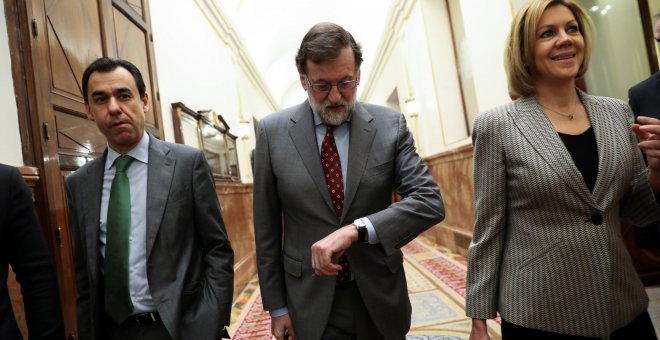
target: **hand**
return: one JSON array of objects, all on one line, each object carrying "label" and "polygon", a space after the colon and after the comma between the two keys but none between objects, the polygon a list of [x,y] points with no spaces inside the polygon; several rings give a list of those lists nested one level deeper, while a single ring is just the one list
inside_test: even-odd
[{"label": "hand", "polygon": [[490,340],[488,333],[487,327],[486,320],[482,319],[472,319],[472,325],[471,332],[469,338],[469,340]]},{"label": "hand", "polygon": [[297,338],[295,332],[293,328],[291,319],[288,313],[277,317],[271,317],[271,331],[273,335],[278,340],[284,340],[285,331],[288,334],[288,340],[296,340]]},{"label": "hand", "polygon": [[311,249],[312,265],[315,274],[321,276],[336,276],[341,268],[339,264],[335,263],[338,258],[343,255],[346,249],[352,245],[358,239],[358,233],[354,225],[350,224],[339,229],[312,245]]},{"label": "hand", "polygon": [[660,190],[660,120],[654,118],[639,116],[637,120],[641,124],[633,124],[632,127],[633,131],[637,134],[640,140],[638,145],[646,155],[649,169],[649,182],[656,192]]}]

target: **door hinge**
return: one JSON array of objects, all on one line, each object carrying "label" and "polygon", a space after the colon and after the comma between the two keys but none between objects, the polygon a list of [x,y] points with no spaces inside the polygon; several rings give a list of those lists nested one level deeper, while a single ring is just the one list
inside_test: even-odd
[{"label": "door hinge", "polygon": [[50,140],[50,136],[49,127],[48,123],[43,123],[43,131],[44,137],[46,140]]},{"label": "door hinge", "polygon": [[33,37],[37,37],[38,36],[37,23],[36,19],[32,19],[31,23],[32,33]]},{"label": "door hinge", "polygon": [[55,238],[56,245],[60,247],[62,246],[62,230],[61,226],[58,226],[56,231]]}]

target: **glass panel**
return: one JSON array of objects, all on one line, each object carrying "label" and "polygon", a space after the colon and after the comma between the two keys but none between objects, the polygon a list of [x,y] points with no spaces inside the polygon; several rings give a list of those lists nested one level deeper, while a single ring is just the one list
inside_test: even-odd
[{"label": "glass panel", "polygon": [[227,147],[225,141],[225,136],[217,129],[209,125],[205,125],[202,129],[203,133],[203,148],[205,156],[213,172],[218,175],[223,176],[228,176],[230,175],[227,164]]},{"label": "glass panel", "polygon": [[614,97],[627,101],[629,88],[649,76],[650,72],[644,40],[644,35],[637,1],[623,0],[576,0],[586,10],[594,23],[596,33],[589,70],[585,77],[588,92],[595,95]]},{"label": "glass panel", "polygon": [[233,177],[239,178],[238,163],[236,145],[235,139],[230,136],[226,136],[226,140],[228,149],[228,159],[229,173]]},{"label": "glass panel", "polygon": [[212,171],[218,180],[232,181],[236,181],[240,180],[238,164],[238,159],[236,147],[236,137],[228,133],[229,127],[222,117],[218,115],[212,110],[208,110],[194,111],[180,102],[172,104],[174,112],[174,127],[179,126],[180,133],[175,136],[177,143],[193,146],[202,150]]},{"label": "glass panel", "polygon": [[183,139],[182,143],[186,145],[192,146],[201,149],[200,139],[199,134],[198,121],[194,118],[184,113],[179,115],[180,121],[180,126],[181,134]]}]

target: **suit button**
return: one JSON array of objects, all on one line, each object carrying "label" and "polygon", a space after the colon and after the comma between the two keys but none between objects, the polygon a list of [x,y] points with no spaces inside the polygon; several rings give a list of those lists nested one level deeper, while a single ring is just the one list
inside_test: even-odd
[{"label": "suit button", "polygon": [[598,213],[594,213],[589,220],[592,224],[597,225],[598,225],[602,224],[603,220],[603,216],[601,213],[597,212]]}]

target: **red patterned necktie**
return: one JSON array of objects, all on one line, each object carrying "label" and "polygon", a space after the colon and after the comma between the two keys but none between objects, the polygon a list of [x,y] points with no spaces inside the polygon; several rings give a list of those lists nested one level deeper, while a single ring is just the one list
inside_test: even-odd
[{"label": "red patterned necktie", "polygon": [[[321,160],[326,180],[327,186],[336,214],[340,219],[343,211],[344,195],[342,169],[334,137],[333,131],[335,127],[331,126],[327,126],[327,130],[322,143],[321,152]],[[337,278],[337,282],[342,282],[352,280],[352,275],[348,261],[344,254],[338,259],[338,263],[342,268],[339,272]]]}]

